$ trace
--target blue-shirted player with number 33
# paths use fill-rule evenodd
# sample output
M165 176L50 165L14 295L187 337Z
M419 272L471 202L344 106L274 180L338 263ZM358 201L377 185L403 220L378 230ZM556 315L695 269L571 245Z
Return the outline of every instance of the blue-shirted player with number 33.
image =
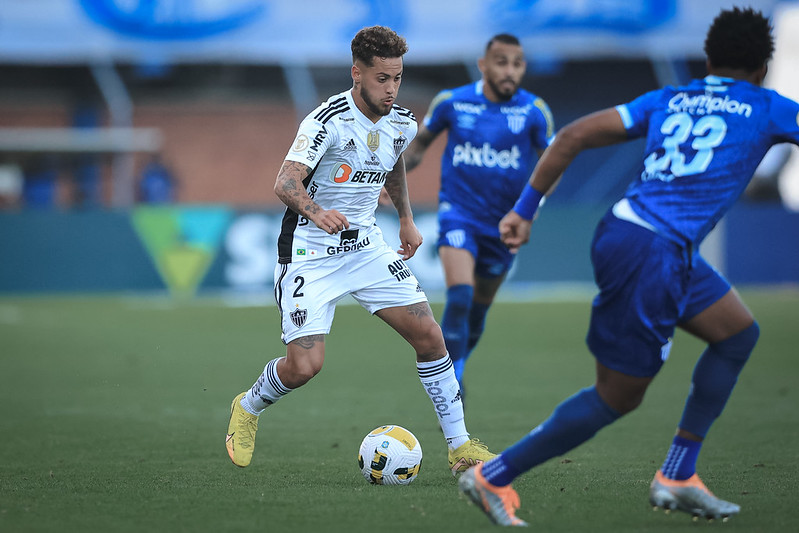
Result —
M591 256L599 292L594 301L587 343L596 360L596 383L563 401L547 420L491 461L473 468L461 476L460 487L494 522L506 525L526 525L514 514L520 499L509 483L518 475L589 440L598 431L636 408L669 354L673 332L677 326L708 343L694 369L691 388L677 432L663 464L650 485L650 501L654 507L684 511L695 516L725 519L740 512L739 506L713 496L696 474L696 461L706 433L722 411L759 336L759 326L730 284L697 253L699 244L743 192L761 159L772 145L787 142L799 145L799 104L761 86L774 45L769 20L751 8L723 10L713 22L704 41L709 75L681 87L668 87L645 94L631 102L583 117L562 129L543 156L515 207L499 223L504 242L513 248L527 242L538 202L580 151L644 136L647 140L642 167L625 194L599 222L592 245Z

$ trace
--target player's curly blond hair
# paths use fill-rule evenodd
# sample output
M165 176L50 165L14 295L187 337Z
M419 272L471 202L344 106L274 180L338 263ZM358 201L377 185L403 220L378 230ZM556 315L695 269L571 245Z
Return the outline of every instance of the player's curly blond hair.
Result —
M393 58L402 57L408 50L406 40L391 29L385 26L372 26L361 29L352 40L351 47L353 63L358 60L369 66L373 66L373 59L376 57L387 58Z

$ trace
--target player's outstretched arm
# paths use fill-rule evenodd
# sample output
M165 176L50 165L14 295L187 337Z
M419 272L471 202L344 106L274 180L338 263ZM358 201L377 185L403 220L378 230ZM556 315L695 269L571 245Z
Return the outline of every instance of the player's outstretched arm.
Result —
M388 194L398 213L400 224L400 230L399 234L401 246L398 251L405 260L412 258L423 241L422 236L415 224L409 199L407 185L404 156L401 156L397 161L392 171L388 173L384 187Z
M291 209L314 223L317 227L330 234L349 228L349 223L344 215L334 209L325 210L311 199L302 183L305 178L309 175L312 169L302 163L286 160L281 167L276 178L274 190L279 199Z
M584 150L619 143L627 140L627 133L618 111L613 107L583 117L569 124L559 131L551 145L546 149L537 164L526 188L521 197L514 207L500 222L500 232L503 242L513 251L518 251L519 247L528 241L531 227L540 200L551 191L573 159Z

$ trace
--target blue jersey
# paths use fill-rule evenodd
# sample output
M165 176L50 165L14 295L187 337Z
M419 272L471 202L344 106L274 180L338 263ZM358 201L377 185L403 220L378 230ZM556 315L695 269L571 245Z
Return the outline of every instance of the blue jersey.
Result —
M509 101L498 103L492 102L483 95L483 82L479 81L451 90L441 91L432 102L423 124L435 135L448 128L448 141L442 157L439 202L442 216L468 223L484 234L499 237L498 222L513 206L530 176L537 158L537 150L546 148L554 133L554 124L550 110L544 100L520 88Z
M799 104L776 93L744 81L714 76L708 76L681 87L668 87L647 93L628 103L617 108L630 138L646 136L647 140L643 168L626 193L633 210L659 233L682 245L699 244L743 192L763 157L772 145L785 142L799 144Z

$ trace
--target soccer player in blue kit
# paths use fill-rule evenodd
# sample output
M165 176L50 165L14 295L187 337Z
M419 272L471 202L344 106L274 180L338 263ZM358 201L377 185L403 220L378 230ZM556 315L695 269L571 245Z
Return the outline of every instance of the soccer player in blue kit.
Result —
M514 254L501 241L498 226L500 219L511 209L528 180L536 160L554 136L554 124L550 110L542 99L519 87L527 66L520 41L513 35L499 34L490 39L478 64L482 76L481 80L450 90L441 91L433 100L418 134L405 153L407 172L416 167L435 138L444 130L448 130L447 142L441 161L441 186L439 196L439 231L438 250L444 271L447 288L446 301L441 324L446 344L463 394L463 374L466 361L482 334L488 310L513 261Z
M723 10L712 23L705 41L708 76L681 87L668 87L644 94L632 102L588 115L563 128L540 161L519 201L499 224L504 241L513 248L526 242L538 202L580 151L646 136L647 142L641 170L621 200L599 222L590 252L599 293L593 303L587 343L596 360L596 382L562 402L549 418L495 458L462 474L459 487L495 522L505 525L527 525L514 514L520 499L510 484L516 476L591 439L599 430L638 407L647 388L668 356L675 326L708 343L694 369L691 387L678 428L665 460L650 485L650 502L658 508L675 509L706 518L727 518L738 513L741 507L713 496L696 474L696 460L709 428L722 411L759 336L758 324L729 283L698 254L698 245L745 189L761 159L772 145L787 142L799 145L799 104L761 86L774 48L769 20L751 8Z

